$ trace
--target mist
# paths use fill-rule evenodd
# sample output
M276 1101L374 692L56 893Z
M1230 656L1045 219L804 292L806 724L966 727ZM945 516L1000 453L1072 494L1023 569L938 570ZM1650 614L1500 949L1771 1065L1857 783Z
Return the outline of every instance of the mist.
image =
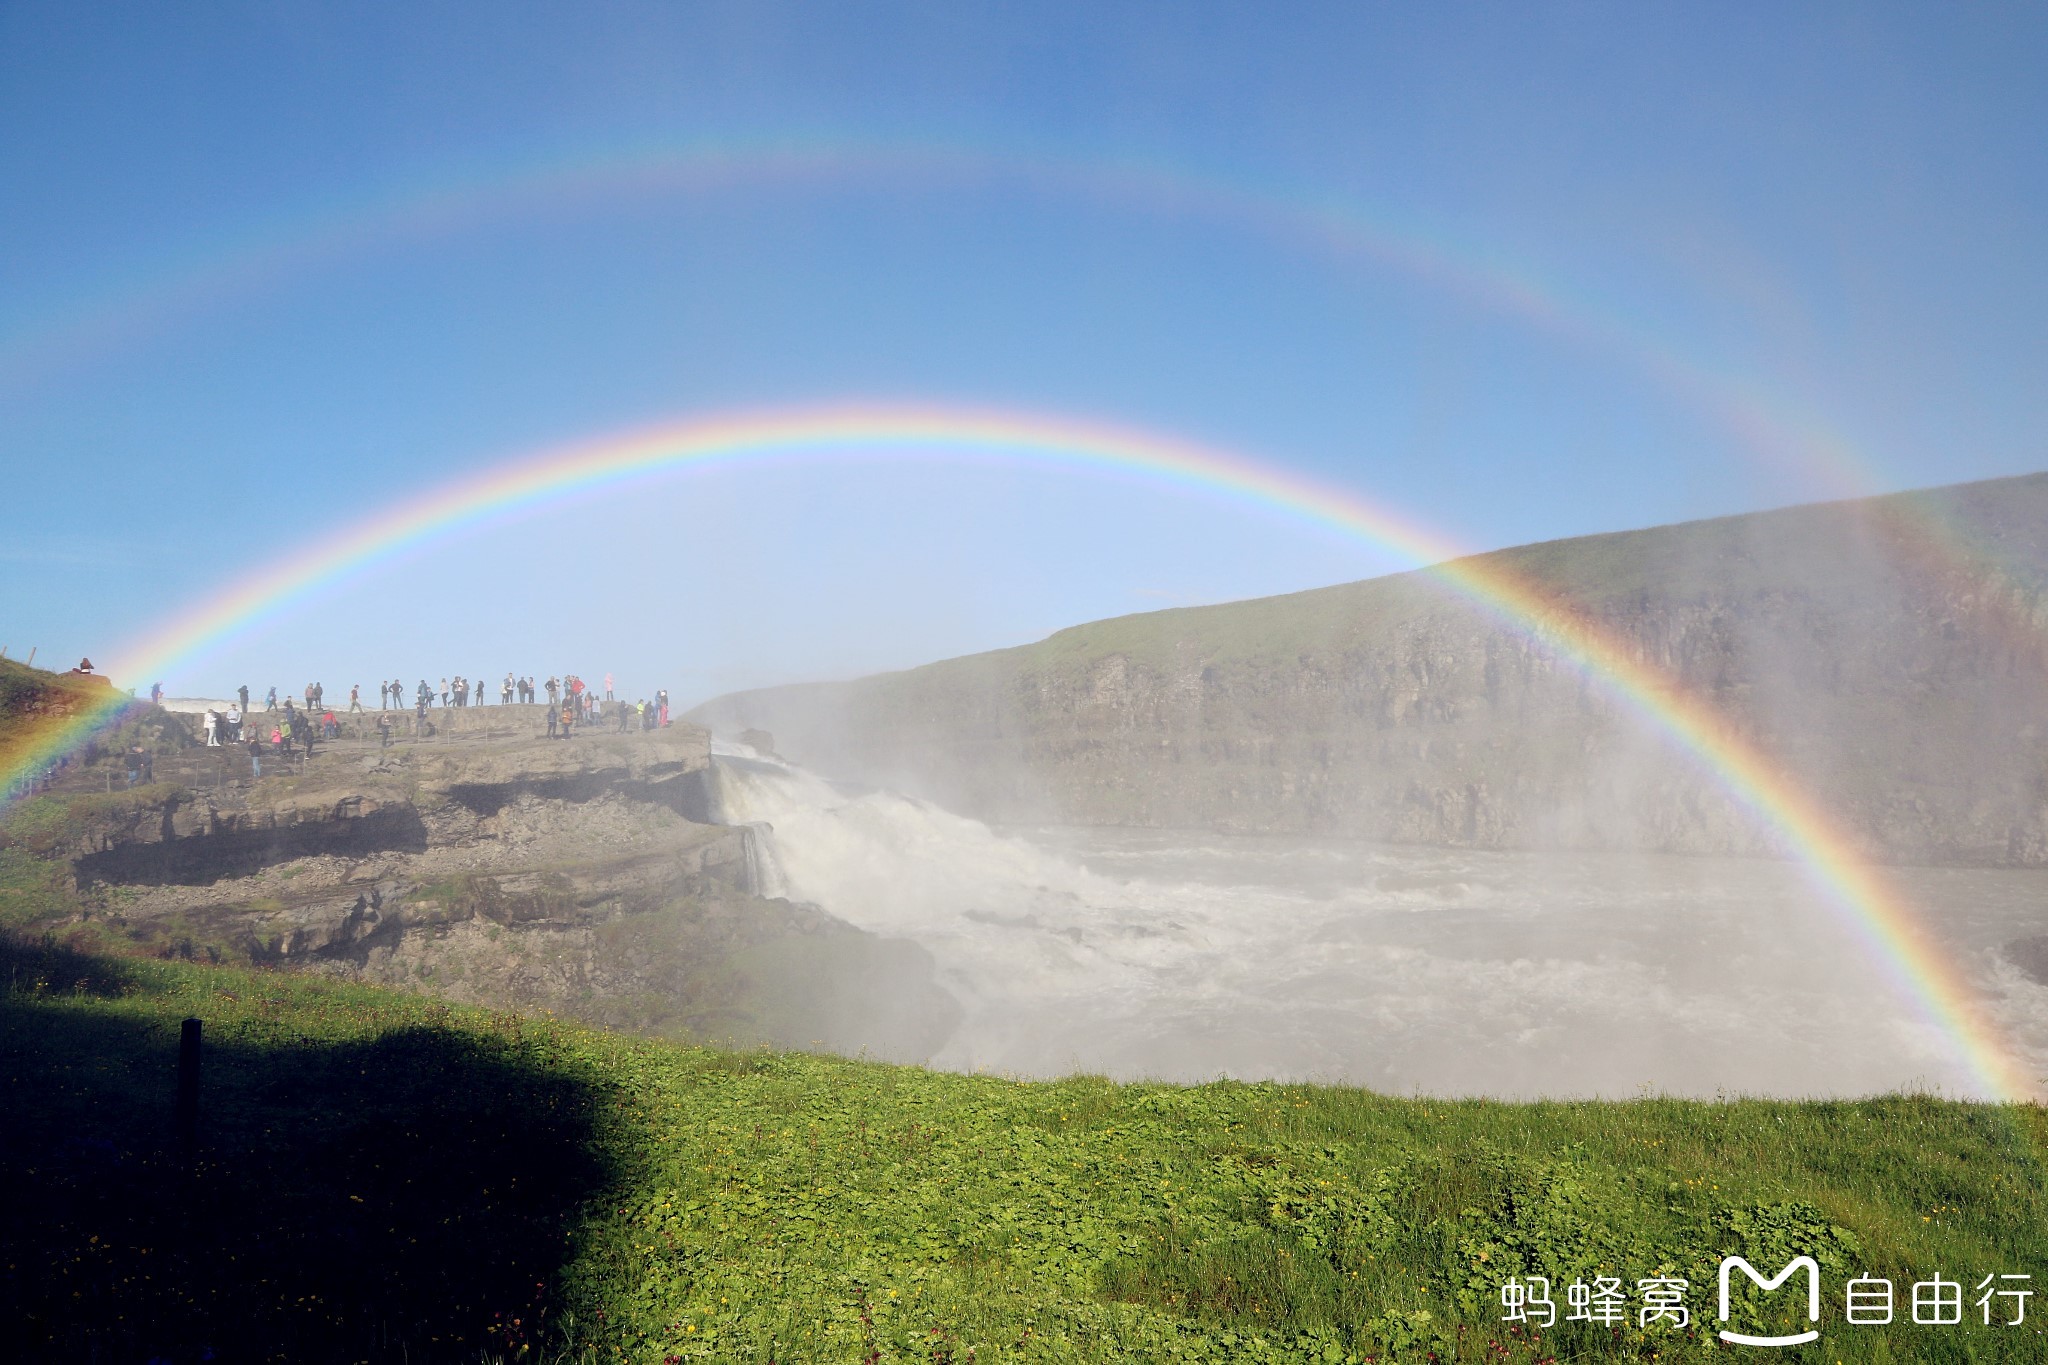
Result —
M1908 1087L1974 1094L1980 1085L1853 910L1817 890L1789 827L1617 688L1428 574L1405 574L1292 595L1089 622L1034 644L841 683L738 692L694 715L727 736L753 729L790 769L724 760L734 810L768 826L792 896L931 950L968 1015L937 1064L1043 1074L1095 1069L1119 1076L1314 1078L1433 1093L1509 1096L1750 1093L1847 1096ZM2039 872L2048 862L2048 821L2032 739L2048 732L2042 548L2029 531L2048 500L2048 479L2029 478L1522 547L1493 560L1575 604L1810 799L1876 870L2033 1070L2044 1060Z
M1976 1084L1946 1038L1882 979L1868 953L1791 864L1757 859L1393 847L1327 838L1065 828L1002 831L892 792L838 785L729 745L717 761L723 818L768 827L777 889L880 935L911 940L930 952L965 1016L931 1065L1036 1077L1084 1072L1188 1082L1224 1077L1349 1082L1388 1092L1507 1097L1756 1094L1836 1097L1910 1088L1973 1095ZM1949 946L1999 985L2003 1018L2025 1037L2032 1059L2048 1059L2048 988L2001 963L1995 947L2034 919L2028 873L1969 871L1940 885L1938 909L1975 908Z

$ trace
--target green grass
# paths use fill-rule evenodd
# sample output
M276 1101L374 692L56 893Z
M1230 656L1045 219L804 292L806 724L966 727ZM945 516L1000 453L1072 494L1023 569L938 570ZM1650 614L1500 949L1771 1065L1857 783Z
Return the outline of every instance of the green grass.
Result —
M664 1044L306 977L15 946L0 971L0 1155L11 1199L0 1232L0 1354L11 1358L385 1360L1080 1361L1728 1359L1695 1332L1558 1328L1533 1339L1498 1324L1497 1283L1512 1272L1574 1276L1683 1274L1697 1324L1711 1327L1717 1258L1742 1251L1767 1271L1806 1251L1828 1268L1823 1341L1773 1358L1828 1361L2039 1360L2038 1299L2024 1328L1948 1327L1855 1328L1838 1321L1842 1280L1864 1269L1899 1280L2048 1272L2042 1110L1901 1097L1853 1103L1452 1103L1292 1085L1129 1086L1088 1078L1034 1084L791 1053L736 1053ZM202 1148L188 1165L168 1132L177 1020L204 1018L207 1048Z
M168 806L186 797L186 789L177 783L159 782L110 792L38 796L19 801L0 814L0 847L15 846L40 855L73 841L98 824L150 808Z
M71 912L76 904L57 865L22 850L0 844L0 933L23 929L56 919Z

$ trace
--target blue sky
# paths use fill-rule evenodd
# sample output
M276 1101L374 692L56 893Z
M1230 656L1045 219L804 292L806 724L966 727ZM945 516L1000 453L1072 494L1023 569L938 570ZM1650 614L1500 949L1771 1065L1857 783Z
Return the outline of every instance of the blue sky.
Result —
M1353 490L1479 548L2044 467L2048 360L2048 15L2031 7L1252 6L1130 5L12 5L0 6L0 645L56 662L106 653L317 536L515 454L692 413L865 398L974 404L1101 419L1207 442ZM767 467L670 478L433 545L179 665L173 691L575 669L695 699L733 686L860 672L1024 640L1098 616L1314 586L1402 567L1385 552L1261 512L1123 481L923 463L828 474ZM648 149L730 148L742 171L720 185L504 196L426 224L391 208L545 166L604 166ZM1557 320L1299 230L1304 211L1330 213L1449 261L1468 279L1522 281L1556 300ZM1113 187L1131 166L1264 208L1240 213ZM1734 396L1838 446L1752 440L1720 409ZM823 148L820 174L748 176L744 148ZM977 165L969 175L919 172L932 148Z

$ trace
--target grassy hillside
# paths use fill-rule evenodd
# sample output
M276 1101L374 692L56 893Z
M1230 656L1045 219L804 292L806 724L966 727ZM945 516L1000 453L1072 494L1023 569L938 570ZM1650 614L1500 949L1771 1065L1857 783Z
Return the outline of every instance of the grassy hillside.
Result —
M0 775L12 777L22 754L47 725L81 709L105 700L111 693L104 680L81 678L34 668L13 660L0 659Z
M2037 1299L2023 1328L1984 1327L1970 1287L1988 1273L2048 1273L2043 1110L1901 1097L1854 1103L1446 1103L1330 1087L1225 1083L1189 1088L951 1075L817 1056L696 1050L282 974L95 956L46 944L9 947L0 968L0 1165L11 1193L0 1233L0 1355L18 1359L781 1361L1541 1360L1705 1358L1717 1258L1742 1251L1767 1271L1803 1251L1827 1268L1822 1343L1783 1359L2040 1360ZM1514 1273L1570 1279L1686 1277L1691 1330L1625 1326L1510 1331L1499 1323L1498 1282ZM1961 1326L1849 1327L1839 1320L1843 1280L1865 1270L1905 1284L1942 1272L1969 1296ZM203 1018L207 1043L201 1145L188 1164L169 1132L178 1019Z
M74 786L88 777L86 770L95 764L114 764L113 757L136 747L154 754L170 753L195 742L181 720L117 692L103 677L86 677L28 667L16 661L0 659L0 801L20 796L26 788L17 784L51 775L46 768L49 756L38 747L70 718L119 700L125 703L120 714L108 716L91 740L65 757L64 769L56 775Z
M1543 587L1595 613L1638 599L1739 598L1794 589L1819 597L1861 590L1871 537L1911 531L1929 557L1941 557L1944 541L1963 557L1954 562L1995 568L2013 587L2036 592L2048 584L2048 473L1830 504L1821 504L1537 543L1474 556L1474 561ZM1408 573L1263 598L1133 614L1072 626L1037 642L861 680L859 684L950 675L971 679L1085 665L1113 653L1154 668L1170 668L1191 644L1207 662L1283 661L1352 637L1364 637L1429 609L1441 596L1423 575ZM847 687L849 683L829 683L762 689L756 695ZM714 712L722 698L699 709Z

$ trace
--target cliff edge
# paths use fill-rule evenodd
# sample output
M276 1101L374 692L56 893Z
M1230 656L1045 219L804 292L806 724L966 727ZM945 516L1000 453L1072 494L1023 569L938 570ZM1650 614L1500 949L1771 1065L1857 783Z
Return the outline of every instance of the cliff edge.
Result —
M715 823L708 790L709 734L693 724L621 735L590 729L566 740L547 739L541 707L438 711L426 734L386 743L372 716L350 716L343 735L294 760L198 743L189 719L143 708L133 726L155 726L150 745L109 744L0 818L0 915L11 929L65 933L87 928L138 952L311 970L418 989L458 1001L553 1011L643 1033L746 1044L763 1042L921 1060L937 1048L958 1017L920 948L863 933L812 906L759 895L757 831Z

